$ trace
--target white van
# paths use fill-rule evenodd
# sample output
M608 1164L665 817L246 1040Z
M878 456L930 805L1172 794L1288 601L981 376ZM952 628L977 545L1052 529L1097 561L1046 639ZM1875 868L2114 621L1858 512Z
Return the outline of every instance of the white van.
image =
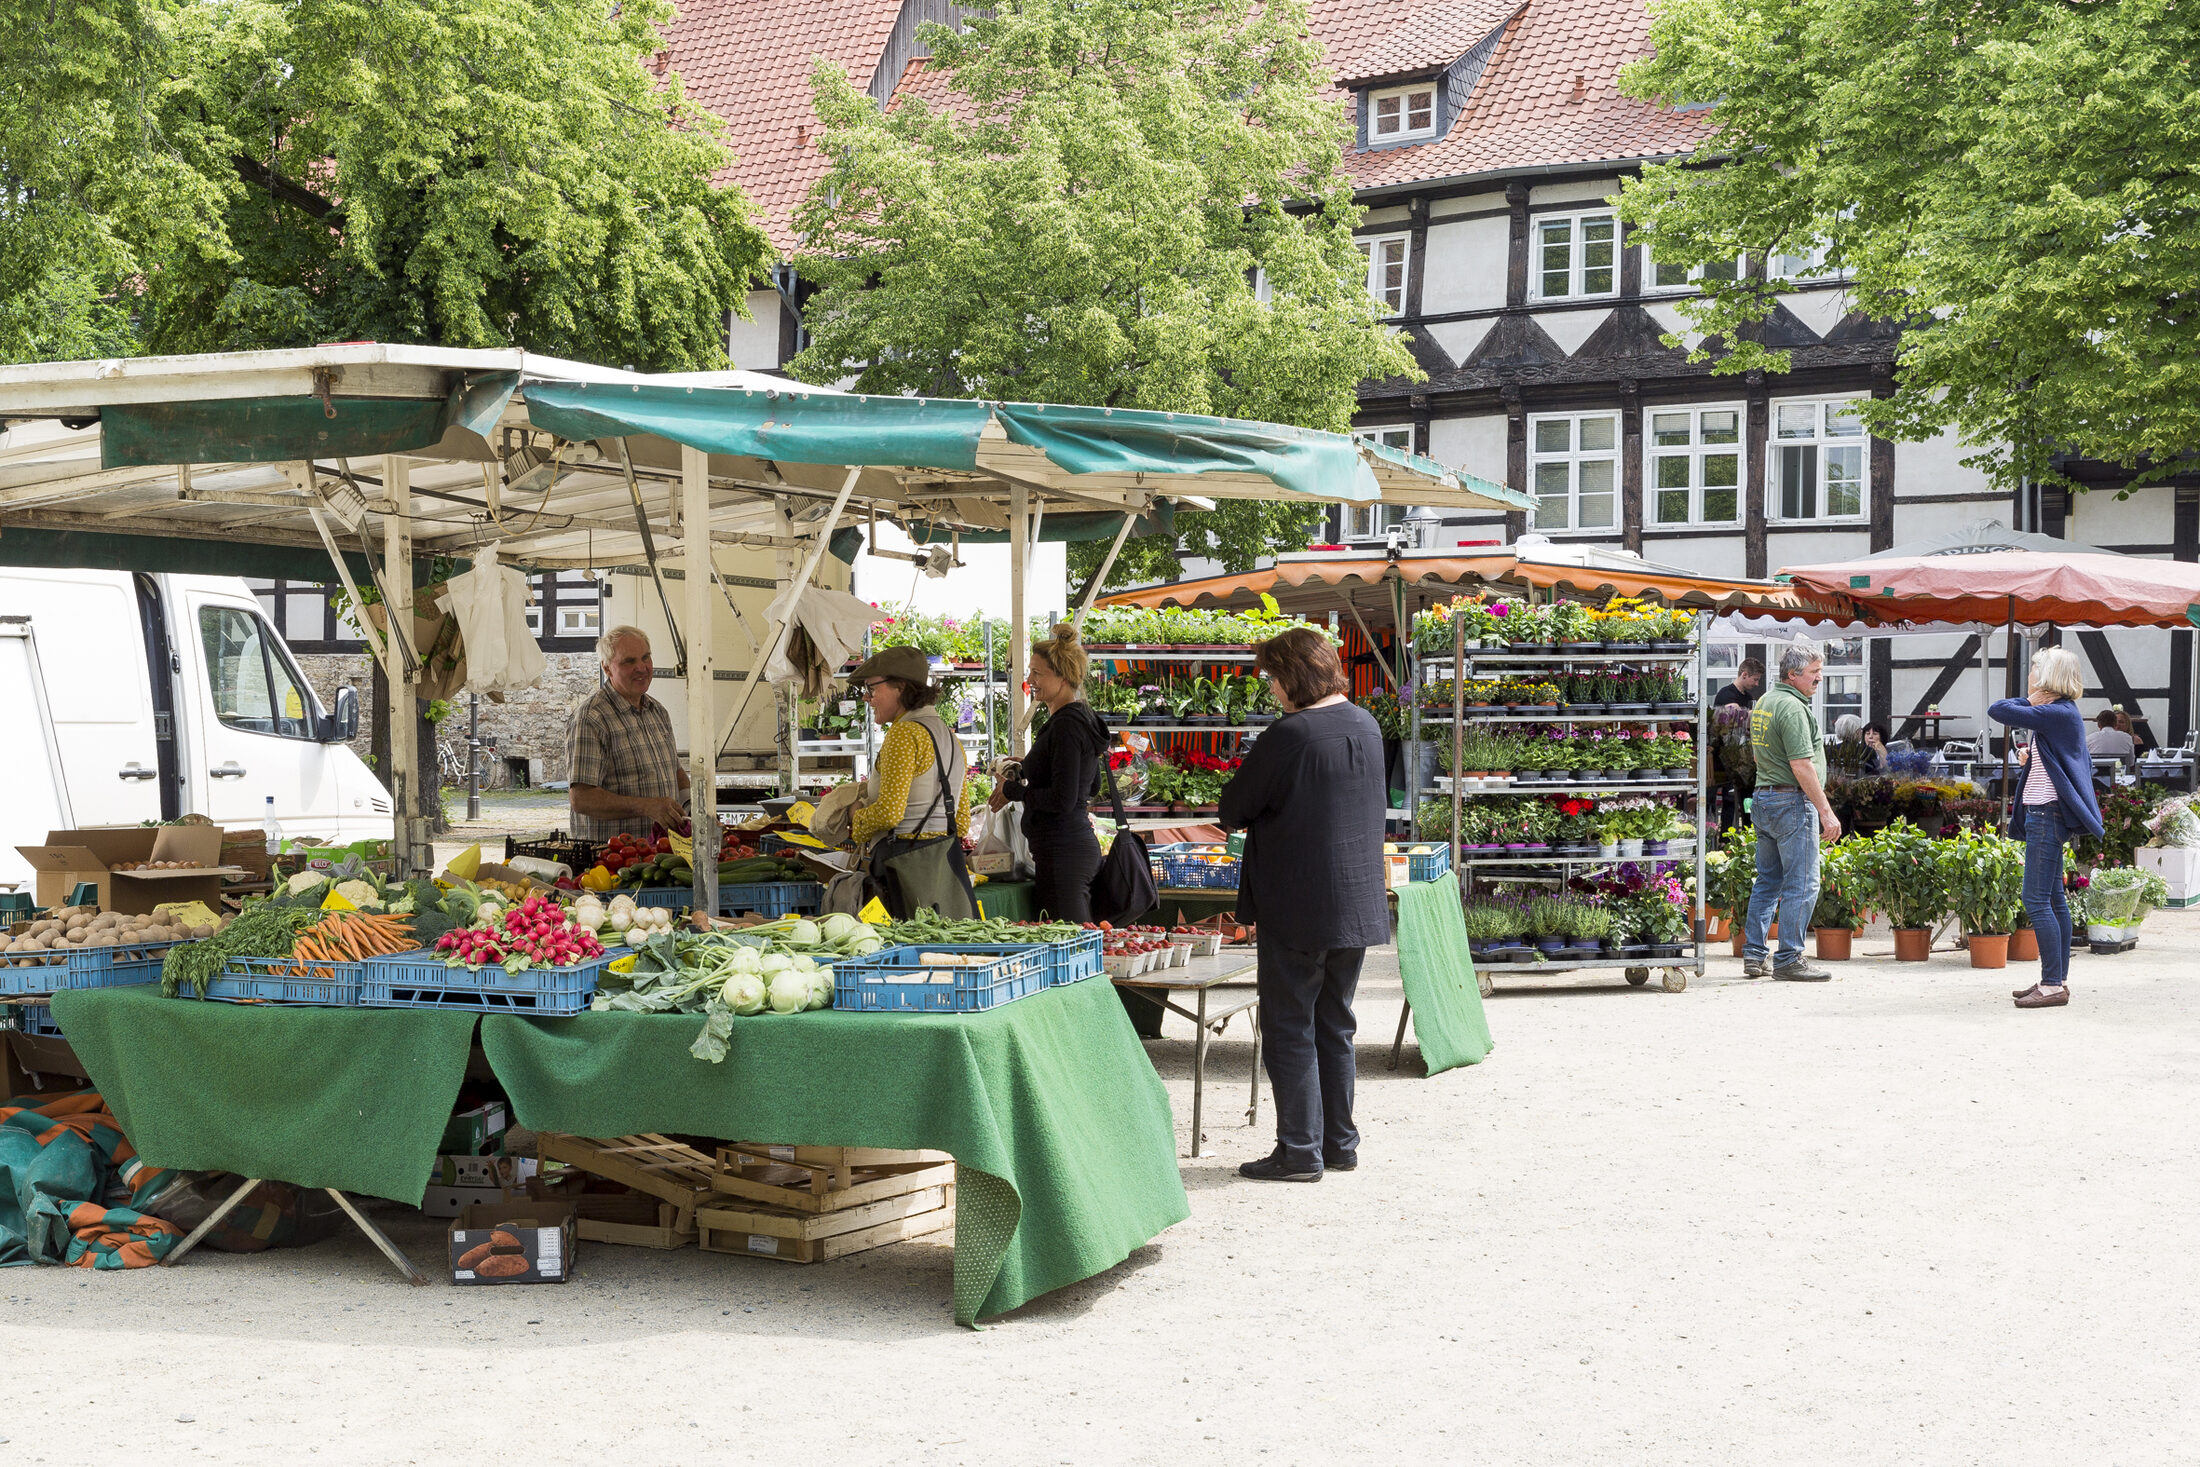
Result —
M335 843L392 836L392 804L386 789L345 743L358 730L357 692L340 688L332 710L321 705L243 579L105 571L0 568L0 769L8 794L0 803L0 888L33 881L17 846L43 844L49 830L140 825L196 812L225 827L259 828L271 795L284 835L310 835Z

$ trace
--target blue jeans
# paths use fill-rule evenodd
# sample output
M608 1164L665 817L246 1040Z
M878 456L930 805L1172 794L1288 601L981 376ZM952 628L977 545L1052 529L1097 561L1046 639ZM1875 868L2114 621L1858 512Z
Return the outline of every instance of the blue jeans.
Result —
M2059 801L2025 807L2026 857L2022 891L2025 907L2040 949L2040 983L2044 986L2061 986L2066 982L2074 928L2066 900L2063 877L2064 847L2069 837Z
M1752 800L1752 815L1756 833L1756 873L1744 924L1744 953L1746 960L1761 961L1768 955L1767 932L1776 917L1780 926L1779 948L1773 960L1776 971L1803 959L1804 939L1814 912L1820 884L1819 850L1820 822L1816 809L1798 788L1761 785Z

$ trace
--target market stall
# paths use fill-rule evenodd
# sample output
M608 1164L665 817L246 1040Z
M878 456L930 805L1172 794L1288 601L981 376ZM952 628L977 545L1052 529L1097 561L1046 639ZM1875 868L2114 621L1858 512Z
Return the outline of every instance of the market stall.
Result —
M648 376L527 355L361 344L292 351L0 367L0 552L21 563L160 569L235 566L312 581L334 571L354 603L387 607L368 639L400 709L413 706L427 670L412 631L418 564L431 556L542 569L641 566L671 626L694 827L717 828L716 754L789 639L789 617L774 616L746 669L722 667L712 628L725 588L713 547L766 547L780 556L782 605L794 605L834 540L883 518L936 538L999 536L1010 544L1012 624L1023 625L1023 562L1045 519L1098 515L1121 541L1172 494L1520 508L1521 496L1342 435L1176 414L850 395L742 373ZM388 952L382 916L315 930L310 914L251 922L197 991L250 1007L157 996L143 988L79 991L73 954L42 1018L76 1042L152 1161L241 1167L250 1175L416 1196L428 1111L449 1108L445 1077L477 1016L523 1113L592 1135L683 1124L797 1144L911 1144L953 1151L966 1170L957 1306L967 1321L1109 1264L1184 1214L1165 1107L1143 1064L1099 1087L1092 1073L1137 1052L1106 985L1036 983L1043 943L980 958L986 979L954 972L949 993L983 986L995 1001L950 1015L841 1013L838 969L806 1001L835 1006L811 1015L580 1013L612 964L569 930L577 903L544 909L531 892L490 917L455 915L451 951ZM432 873L410 718L392 720L393 878ZM705 915L720 911L719 871L707 848L687 854L685 903ZM792 1077L827 1053L864 1082L845 1095ZM1009 646L1010 728L1020 725L1025 640ZM162 1090L173 1073L227 1101L207 1107ZM415 1091L422 1114L397 1113L375 1086ZM143 1063L167 1037L196 1068ZM413 932L445 897L411 892ZM1107 1096L1108 1116L1080 1114L1083 1096ZM693 1057L700 1026L722 1062ZM1079 1194L1080 1175L1119 1202ZM851 989L860 1009L886 990Z

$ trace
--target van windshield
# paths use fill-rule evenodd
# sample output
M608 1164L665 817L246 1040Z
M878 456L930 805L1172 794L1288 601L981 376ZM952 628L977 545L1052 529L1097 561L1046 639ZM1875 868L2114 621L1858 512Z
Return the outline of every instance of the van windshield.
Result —
M250 612L228 607L208 606L200 608L201 633L216 715L223 724L238 729L301 739L310 737L311 707L308 695L261 618Z

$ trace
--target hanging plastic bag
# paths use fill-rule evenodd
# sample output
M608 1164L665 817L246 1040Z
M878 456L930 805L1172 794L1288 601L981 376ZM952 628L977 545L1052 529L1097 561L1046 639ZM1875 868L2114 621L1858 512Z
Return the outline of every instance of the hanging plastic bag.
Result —
M978 835L970 869L989 876L1027 879L1035 873L1035 867L1022 826L1023 806L1018 802L1010 802L998 810L983 810L984 824Z

